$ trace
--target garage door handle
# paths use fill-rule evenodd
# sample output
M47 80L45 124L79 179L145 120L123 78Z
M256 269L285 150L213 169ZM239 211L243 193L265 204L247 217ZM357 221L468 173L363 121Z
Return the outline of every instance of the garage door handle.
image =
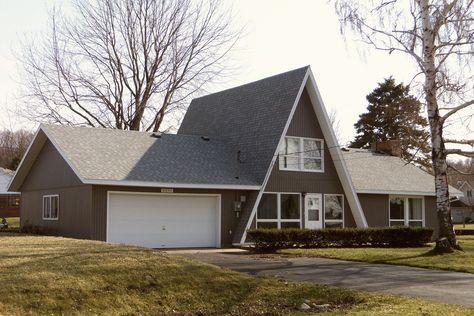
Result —
M166 230L166 226L163 225L162 228L162 230Z

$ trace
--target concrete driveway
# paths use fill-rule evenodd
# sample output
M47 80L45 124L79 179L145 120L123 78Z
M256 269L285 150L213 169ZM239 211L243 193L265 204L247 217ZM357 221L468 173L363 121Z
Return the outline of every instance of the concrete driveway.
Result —
M170 253L227 268L237 271L259 276L275 277L283 279L313 282L347 288L376 292L405 295L423 298L445 303L458 304L474 307L474 274L453 272L382 264L375 264L319 258L305 258L301 257L291 258L254 255L241 251L221 251L217 250L211 251L188 250L183 252L177 251L171 251Z

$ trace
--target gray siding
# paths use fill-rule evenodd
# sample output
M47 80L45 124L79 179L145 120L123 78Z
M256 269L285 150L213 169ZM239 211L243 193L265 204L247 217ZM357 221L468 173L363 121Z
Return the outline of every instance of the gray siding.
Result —
M379 194L358 194L359 201L366 217L367 222L370 227L384 227L389 226L389 195Z
M374 227L384 227L389 226L389 195L377 194L358 194L359 200L368 222L369 226ZM424 196L425 204L425 226L435 229L434 230L433 238L436 239L439 231L437 219L436 206L436 198L433 196Z
M236 217L234 210L234 201L237 201L241 195L247 196L247 204L251 203L248 191L224 190L208 190L186 189L175 189L173 193L214 194L221 194L221 244L224 246L228 246L232 244L233 236L238 229L239 218ZM161 192L161 188L131 187L107 186L93 186L92 204L93 208L92 215L93 219L92 230L92 238L105 241L106 239L106 229L107 197L107 192L110 191L147 192Z
M90 229L91 225L91 211L92 189L91 185L83 185L74 173L51 143L47 141L38 156L23 184L21 188L22 198L20 213L21 227L32 226L37 227L45 232L70 237L90 239L91 237ZM59 217L58 221L42 220L42 196L51 194L59 194Z
M273 168L268 182L265 188L265 192L301 192L312 193L335 194L344 194L344 192L325 140L324 145L324 172L320 173L312 172L303 172L279 170L279 164L277 160ZM304 90L291 121L287 132L287 136L292 136L314 138L324 139L324 137L317 118L311 103L310 98L306 90ZM344 216L345 226L350 227L355 226L355 222L348 204L347 199L345 199L345 209Z

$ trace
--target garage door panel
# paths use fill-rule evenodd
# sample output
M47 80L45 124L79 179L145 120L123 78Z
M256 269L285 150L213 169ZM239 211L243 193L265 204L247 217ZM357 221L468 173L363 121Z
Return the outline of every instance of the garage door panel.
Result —
M194 196L168 195L128 194L110 193L109 199L108 226L107 240L111 242L129 244L157 248L188 247L218 247L218 197L193 195Z

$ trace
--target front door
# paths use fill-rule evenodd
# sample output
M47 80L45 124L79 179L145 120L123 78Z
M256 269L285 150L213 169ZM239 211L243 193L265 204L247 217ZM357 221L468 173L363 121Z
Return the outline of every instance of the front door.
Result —
M305 228L312 229L318 229L322 228L322 194L306 194L305 199Z

